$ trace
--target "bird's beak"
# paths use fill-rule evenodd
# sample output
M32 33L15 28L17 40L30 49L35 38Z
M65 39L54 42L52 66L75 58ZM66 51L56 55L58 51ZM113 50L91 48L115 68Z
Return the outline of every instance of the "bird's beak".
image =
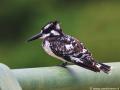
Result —
M27 40L29 42L37 39L41 37L42 35L41 31L40 33L37 34L31 37Z

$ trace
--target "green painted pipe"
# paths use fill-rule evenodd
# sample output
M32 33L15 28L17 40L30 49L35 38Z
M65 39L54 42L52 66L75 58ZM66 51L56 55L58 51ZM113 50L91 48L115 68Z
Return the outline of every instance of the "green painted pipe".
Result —
M59 67L60 66L46 67L35 68L21 69L13 69L12 71L14 75L17 79L21 86L22 86L23 90L119 90L120 88L120 62L115 62L117 63L105 63L113 67L110 74L106 74L102 72L98 73L90 71L75 65L68 65L67 68Z

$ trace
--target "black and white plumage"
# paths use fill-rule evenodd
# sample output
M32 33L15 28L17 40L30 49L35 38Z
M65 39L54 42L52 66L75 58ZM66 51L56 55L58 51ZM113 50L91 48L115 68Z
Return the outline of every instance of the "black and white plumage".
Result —
M92 54L84 47L83 43L82 43L78 40L75 38L70 36L63 33L61 28L60 27L59 22L55 21L51 22L50 22L42 28L41 32L36 35L35 35L28 40L29 41L31 41L39 38L42 39L43 39L43 45L42 45L44 49L48 54L61 60L65 63L61 64L64 66L68 63L72 63L87 69L91 70L95 72L99 72L102 71L106 73L107 73L112 69L110 69L111 67L107 65L100 63L96 62L92 56Z

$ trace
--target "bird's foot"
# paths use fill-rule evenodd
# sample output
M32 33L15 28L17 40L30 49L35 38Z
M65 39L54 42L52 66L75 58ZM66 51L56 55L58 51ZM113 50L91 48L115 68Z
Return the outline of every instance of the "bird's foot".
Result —
M66 68L67 62L65 62L58 65L59 66Z

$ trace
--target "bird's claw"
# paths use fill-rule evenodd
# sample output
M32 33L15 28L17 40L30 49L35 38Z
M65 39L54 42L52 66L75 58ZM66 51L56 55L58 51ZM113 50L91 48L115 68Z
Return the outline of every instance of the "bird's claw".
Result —
M63 62L65 63L62 63L56 66L58 66L66 68L67 62Z

